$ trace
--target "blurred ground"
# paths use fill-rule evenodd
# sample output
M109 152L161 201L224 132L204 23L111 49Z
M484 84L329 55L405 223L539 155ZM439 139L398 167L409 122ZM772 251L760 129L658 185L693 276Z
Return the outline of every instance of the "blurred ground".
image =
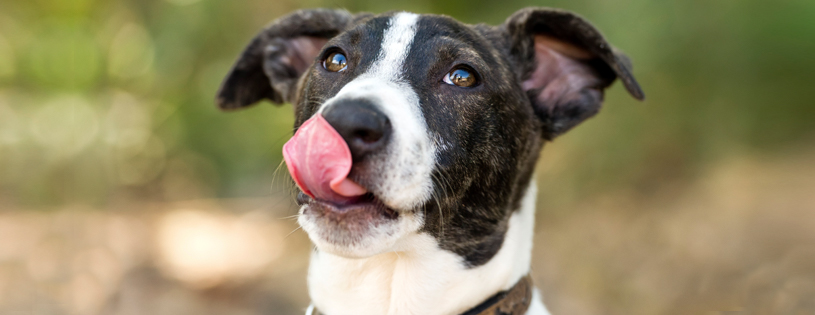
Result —
M700 180L645 196L625 189L585 199L574 209L539 209L532 271L553 314L815 314L815 149L776 156L740 157L721 161L707 170ZM203 200L169 204L132 204L113 209L61 208L46 212L3 211L0 215L0 314L133 314L178 315L191 314L300 314L308 302L305 278L310 243L291 216L295 211L287 194L270 198L247 200ZM542 187L554 184L547 181L545 166L539 176ZM560 210L578 213L574 215L559 215ZM541 199L547 198L547 190L542 188Z
M289 233L297 227L293 218L284 218L294 212L287 195L278 199L248 200L203 200L172 204L147 204L122 206L116 209L91 209L79 207L68 207L44 213L5 210L0 216L0 314L246 314L299 314L308 301L304 278L310 244L304 233Z
M700 179L689 185L666 187L647 197L631 191L620 191L589 199L572 209L577 215L559 217L550 215L550 209L539 209L534 261L537 278L547 294L545 300L556 314L815 314L815 178L815 150L784 153L786 157L739 157L723 160L706 170ZM542 189L542 198L546 198L546 190Z

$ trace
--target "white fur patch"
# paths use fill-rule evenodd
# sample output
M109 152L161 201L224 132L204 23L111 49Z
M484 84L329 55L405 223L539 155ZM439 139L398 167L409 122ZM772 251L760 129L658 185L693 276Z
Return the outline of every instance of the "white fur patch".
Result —
M389 22L388 27L384 33L379 56L368 74L373 77L393 79L398 78L411 46L416 33L416 26L419 16L413 13L401 12L393 16Z
M325 229L305 212L307 206L302 206L298 218L298 222L303 229L308 235L311 240L321 251L349 258L364 258L391 251L404 236L417 231L421 228L424 222L424 216L422 212L409 212L400 214L398 220L389 224L382 224L378 226L371 226L367 231L365 235L355 240L352 245L339 245L327 240L332 238L324 233L331 233L331 229Z
M314 304L322 312L333 315L374 314L403 315L407 314L440 315L459 314L477 305L499 291L511 288L520 278L529 273L533 235L536 188L533 181L526 193L520 210L512 215L508 224L508 230L500 250L486 265L467 269L460 256L439 248L436 239L425 233L414 233L398 241L392 252L361 259L350 259L320 251L312 255L308 279L310 295ZM537 294L528 314L548 315Z
M368 187L388 206L396 210L412 210L430 199L433 185L431 175L435 162L436 149L429 133L420 105L419 97L410 85L401 79L405 62L416 33L416 26L419 16L415 14L402 12L392 16L384 33L379 54L369 70L344 86L336 95L324 103L318 110L320 114L339 100L348 99L367 99L377 105L390 119L394 132L385 157L379 167L380 178L376 179L375 187Z

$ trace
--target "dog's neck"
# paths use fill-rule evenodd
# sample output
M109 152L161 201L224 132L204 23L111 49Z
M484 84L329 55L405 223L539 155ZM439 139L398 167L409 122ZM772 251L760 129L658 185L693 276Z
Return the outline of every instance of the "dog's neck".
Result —
M310 295L313 302L323 313L332 315L355 314L386 314L390 315L413 314L460 314L477 305L499 292L513 287L521 278L529 273L534 225L535 202L537 190L533 180L529 187L519 209L513 213L508 222L508 229L501 248L487 264L471 268L466 267L460 256L439 248L435 239L426 233L418 233L410 236L405 240L401 250L360 259L347 258L316 250L311 257L308 280ZM533 314L535 309L542 309L542 305L531 305L529 314Z

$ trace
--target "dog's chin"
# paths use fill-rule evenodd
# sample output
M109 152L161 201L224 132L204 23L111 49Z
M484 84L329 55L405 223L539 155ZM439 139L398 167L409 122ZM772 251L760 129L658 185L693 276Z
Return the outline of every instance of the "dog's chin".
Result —
M298 195L298 203L302 205L298 221L320 251L350 258L364 258L395 250L399 241L406 236L419 230L422 223L422 215L417 211L396 211L386 206L371 194L367 194L350 203L341 205L311 198L301 192Z

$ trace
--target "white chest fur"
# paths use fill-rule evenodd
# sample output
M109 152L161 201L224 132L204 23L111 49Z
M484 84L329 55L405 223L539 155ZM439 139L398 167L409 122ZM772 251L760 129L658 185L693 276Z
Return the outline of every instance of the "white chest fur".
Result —
M450 252L440 249L435 239L426 233L416 233L405 238L394 251L360 259L347 258L323 252L315 252L312 256L308 275L309 292L314 305L325 314L336 315L382 314L393 315L442 315L459 314L480 303L499 291L508 289L529 272L534 226L535 199L537 190L533 180L522 202L522 208L510 218L508 230L501 249L487 264L474 268L466 268L460 257ZM536 291L534 301L527 314L534 315L548 315Z

